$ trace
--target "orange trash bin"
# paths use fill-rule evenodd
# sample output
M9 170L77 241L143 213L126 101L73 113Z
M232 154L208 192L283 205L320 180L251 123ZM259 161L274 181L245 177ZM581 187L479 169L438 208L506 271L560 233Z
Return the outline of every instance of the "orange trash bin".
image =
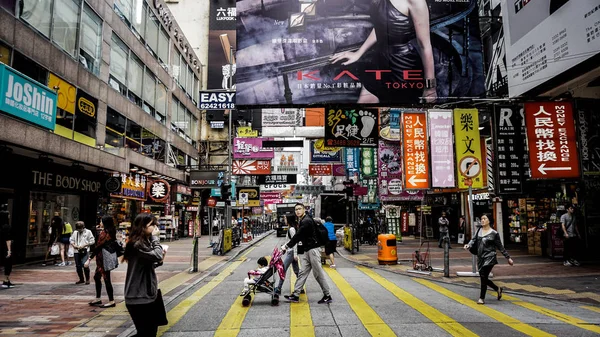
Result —
M396 236L392 234L379 234L378 237L378 263L381 265L386 264L390 264L394 265L398 263L397 250Z

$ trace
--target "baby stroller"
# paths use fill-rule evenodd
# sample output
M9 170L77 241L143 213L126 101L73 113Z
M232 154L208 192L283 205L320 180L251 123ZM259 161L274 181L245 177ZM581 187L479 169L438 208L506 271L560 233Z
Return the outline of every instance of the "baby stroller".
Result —
M244 297L242 303L243 306L248 306L252 299L252 294L259 292L271 294L271 304L275 306L279 304L279 295L275 291L276 278L274 274L278 273L279 278L283 280L286 276L284 271L283 262L281 257L283 253L278 247L275 247L271 256L270 262L268 263L267 267L256 270L252 270L248 272L248 278L244 281L245 285L244 289L240 295Z
M413 269L421 271L432 271L430 252L429 241L427 241L427 248L425 252L421 251L425 242L422 242L418 250L413 253Z

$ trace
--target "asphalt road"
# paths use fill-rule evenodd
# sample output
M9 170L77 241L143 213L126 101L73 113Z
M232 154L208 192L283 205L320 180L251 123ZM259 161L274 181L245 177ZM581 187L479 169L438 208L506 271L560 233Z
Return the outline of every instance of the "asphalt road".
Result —
M433 282L382 271L359 267L341 258L336 259L336 270L326 267L328 281L334 302L328 305L316 303L323 295L313 276L309 277L306 288L307 296L301 296L300 303L287 303L283 298L279 306L271 306L270 295L257 293L249 307L242 307L240 294L247 271L255 268L258 257L270 255L274 247L282 245L285 240L272 235L237 259L227 264L185 293L182 300L168 306L169 325L161 328L160 334L171 337L236 336L278 337L283 336L423 336L492 336L496 337L528 335L533 336L595 336L600 334L600 308L572 302L565 302L518 295L505 294L503 300L497 301L495 291L488 291L485 305L476 305L479 289ZM291 269L282 294L290 293Z

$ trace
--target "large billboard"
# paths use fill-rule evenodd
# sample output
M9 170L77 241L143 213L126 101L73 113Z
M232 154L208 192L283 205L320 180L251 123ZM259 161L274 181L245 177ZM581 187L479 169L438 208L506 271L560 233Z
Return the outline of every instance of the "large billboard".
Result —
M208 81L207 88L211 90L222 90L233 89L231 85L236 83L230 79L235 76L235 67L229 68L230 58L234 65L236 60L232 57L236 46L236 5L235 0L210 0L209 27L209 35L208 42L209 46L208 55ZM230 50L226 50L230 45Z
M506 59L508 71L509 96L513 97L521 95L591 57L597 54L600 49L600 33L597 26L600 16L599 0L538 0L534 1L520 0L504 0L502 4L503 24L505 32L506 52Z
M259 105L306 104L327 102L336 103L408 103L443 101L450 97L479 97L485 94L482 53L476 0L423 0L406 3L387 0L333 0L321 1L237 0L237 105ZM429 5L419 7L420 1Z

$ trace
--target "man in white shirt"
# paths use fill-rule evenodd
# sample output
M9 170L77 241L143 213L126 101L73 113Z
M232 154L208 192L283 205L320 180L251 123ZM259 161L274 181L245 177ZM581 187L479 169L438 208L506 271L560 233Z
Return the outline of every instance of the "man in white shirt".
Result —
M79 285L85 283L86 285L90 284L90 271L89 266L85 268L85 264L89 257L89 247L95 243L95 239L92 232L86 228L83 221L76 221L76 230L72 234L70 238L70 243L74 249L74 256L77 272L79 279L75 284ZM85 281L84 278L84 272L85 274Z

